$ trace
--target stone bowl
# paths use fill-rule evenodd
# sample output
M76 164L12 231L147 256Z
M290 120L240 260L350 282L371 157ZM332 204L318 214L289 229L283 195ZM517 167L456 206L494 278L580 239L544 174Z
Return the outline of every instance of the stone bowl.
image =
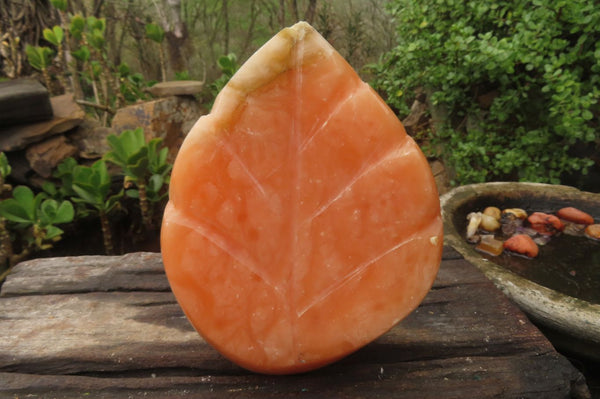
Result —
M583 192L573 187L533 183L498 182L462 186L452 190L441 197L442 214L444 223L445 243L453 247L468 261L476 266L499 288L526 313L531 320L543 331L556 348L573 355L600 362L600 281L600 242L583 237L569 238L565 235L553 238L548 245L540 248L540 255L533 260L506 254L494 257L480 253L464 239L467 223L466 215L473 211L481 211L488 206L496 206L501 209L516 207L532 211L554 212L565 206L574 206L592 215L596 222L600 222L600 194ZM559 243L564 241L568 245L560 244L553 249L553 242ZM580 274L586 281L575 281ZM570 240L581 240L574 245Z

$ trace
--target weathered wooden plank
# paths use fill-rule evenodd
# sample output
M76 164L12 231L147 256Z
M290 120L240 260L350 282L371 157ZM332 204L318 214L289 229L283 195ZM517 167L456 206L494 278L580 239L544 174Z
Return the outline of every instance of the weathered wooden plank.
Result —
M253 374L215 374L207 371L194 373L184 369L174 376L172 370L154 370L128 377L118 376L109 377L61 375L30 375L14 373L0 373L4 388L0 388L0 393L7 392L57 398L98 397L109 398L129 398L133 397L162 398L189 396L207 398L286 398L299 396L337 398L373 398L382 397L431 399L448 398L532 398L586 398L585 382L570 374L565 367L556 367L565 360L555 354L535 354L528 352L509 357L460 357L409 362L379 363L366 365L353 361L352 357L344 361L311 373L293 376L264 376ZM367 346L358 352L359 358L371 349ZM573 384L564 382L573 378Z
M586 388L579 373L560 355L522 313L473 266L452 256L443 262L434 287L417 310L386 334L348 358L320 370L299 376L275 377L252 374L230 363L204 342L188 323L170 291L161 291L166 283L159 254L131 254L124 257L80 257L63 262L59 259L34 261L18 266L3 288L0 300L0 395L37 395L61 398L79 397L92 393L92 397L179 397L186 394L203 397L293 397L305 394L324 397L477 398L507 397L544 398L586 397Z
M0 371L18 371L62 374L101 371L117 371L172 367L211 369L218 364L221 372L238 370L235 366L225 361L211 348L203 342L187 321L171 293L143 292L112 292L65 295L24 296L4 298L0 311ZM538 352L552 352L552 347L526 319L508 306L496 306L497 292L490 294L487 284L474 284L467 288L458 286L433 290L415 312L381 338L369 354L379 361L413 361L432 357L505 355L534 348ZM507 313L514 317L506 318Z
M139 252L120 256L84 256L34 259L20 263L7 278L0 292L0 296L10 296L44 294L60 294L103 291L170 291L169 285L165 275L160 253ZM464 260L452 257L455 252L447 251L451 259L445 260L445 267L441 268L433 287L462 284L488 282L482 273L474 273L472 266L466 264Z
M160 253L139 252L118 256L83 256L35 259L23 262L15 266L13 271L7 278L0 292L0 296L9 296L43 294L58 294L105 291L170 291L169 285L165 275Z

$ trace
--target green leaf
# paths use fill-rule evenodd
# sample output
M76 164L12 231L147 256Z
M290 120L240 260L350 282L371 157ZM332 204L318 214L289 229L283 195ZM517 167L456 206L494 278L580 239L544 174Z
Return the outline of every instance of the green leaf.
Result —
M73 189L79 198L75 197L74 196L73 201L87 204L99 210L103 210L103 205L102 198L98 195L99 194L89 187L77 184L73 184Z
M128 162L129 158L139 151L144 145L144 137L142 128L139 128L134 130L124 130L119 136L112 134L107 137L107 141L111 149L112 150L105 154L105 159L125 169Z
M59 204L58 202L52 199L48 199L41 203L40 212L40 219L43 225L51 225L55 224L68 223L72 221L74 217L74 209L70 201L64 201Z
M71 52L71 53L74 57L80 61L85 62L86 62L90 59L91 55L91 53L88 47L84 45L82 46L76 50Z
M12 170L5 153L4 152L0 152L0 174L4 179L10 174Z
M43 35L46 40L52 44L57 47L61 45L64 38L64 33L63 29L59 26L54 26L52 29L46 28L43 31Z
M165 34L164 30L159 26L153 23L148 23L150 24L146 24L145 29L146 37L153 41L157 43L162 43L163 39L164 41Z
M92 60L90 63L92 67L92 69L93 77L97 79L102 73L103 69L102 64L97 60Z
M157 192L162 188L164 181L164 180L163 176L156 174L155 174L150 177L148 186L151 191Z
M64 232L63 230L55 226L51 225L46 227L46 231L45 238L47 240L52 240L61 236Z
M56 217L54 223L70 223L73 219L75 215L74 209L72 203L69 201L63 201L59 206L56 213Z
M105 154L104 159L121 167L125 175L130 177L135 180L143 178L147 170L148 166L147 145L146 147L143 129L139 128L134 130L126 130L118 136L113 134L108 136L107 141L112 150Z
M55 184L49 181L45 181L42 185L42 190L46 193L51 197L56 197L59 193L57 188Z
M69 28L71 35L77 39L81 39L86 26L86 21L84 17L79 14L75 14L77 15L72 16L70 20L70 26Z
M228 54L220 56L217 61L217 64L221 70L224 74L230 77L236 72L238 68L236 55L233 53Z
M172 164L167 161L168 153L168 148L165 147L161 149L158 148L162 143L162 139L156 138L151 140L148 144L149 172L152 174L159 174L163 176L167 175L172 168Z
M105 209L106 213L109 213L120 206L120 200L123 196L125 191L121 190L118 193L113 195L109 197L105 203Z
M34 221L36 218L36 199L32 191L29 187L25 186L17 186L13 191L13 197L16 202L21 206L27 216L27 219Z
M7 220L18 223L22 223L26 225L32 225L35 221L30 218L26 210L15 200L11 198L0 202L0 215Z
M149 170L149 166L148 151L147 147L142 147L139 151L131 156L128 161L126 169L126 174L132 178L136 181L143 180Z
M111 180L106 164L103 160L99 160L90 166L79 165L73 169L73 191L78 195L71 198L74 202L87 204L98 211L102 211L107 213L116 206L116 202L120 198L121 194L114 195L109 197Z
M90 167L94 173L97 180L94 180L94 183L101 187L103 191L107 191L110 185L110 177L106 163L102 160L98 160Z
M89 35L88 36L88 41L90 45L98 50L102 49L105 43L104 31L97 29L93 29Z
M39 207L40 222L42 226L48 226L56 224L67 223L71 222L74 217L74 208L70 201L63 201L60 203L53 199L46 199L41 204L40 209Z
M125 77L130 75L131 73L131 69L128 64L127 64L123 62L118 66L118 72L121 77Z
M28 44L25 49L28 61L32 67L36 69L41 71L46 69L51 64L54 53L50 48L46 47L32 46Z
M101 32L103 34L106 28L106 22L105 18L97 18L93 16L89 16L86 20L86 24L88 28L90 31L97 30Z
M140 199L139 198L139 190L135 189L129 189L125 191L125 194L130 198Z
M40 216L41 204L42 206L43 201L47 199L48 197L47 193L43 192L41 192L36 195L35 196L33 202L33 211L34 219L38 219Z
M50 0L50 2L54 7L63 12L66 12L67 10L67 0Z

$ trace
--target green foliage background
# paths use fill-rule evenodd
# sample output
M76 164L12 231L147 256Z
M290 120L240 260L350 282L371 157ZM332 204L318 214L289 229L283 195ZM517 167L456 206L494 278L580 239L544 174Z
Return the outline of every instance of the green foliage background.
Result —
M565 174L585 173L593 163L589 156L576 156L575 147L586 147L590 156L598 150L598 107L600 71L600 9L593 0L508 0L502 1L420 0L390 0L387 7L396 22L397 46L386 54L374 68L375 78L373 85L386 95L388 103L404 115L418 92L426 92L437 124L432 140L452 171L455 184L500 180L514 180L558 183Z

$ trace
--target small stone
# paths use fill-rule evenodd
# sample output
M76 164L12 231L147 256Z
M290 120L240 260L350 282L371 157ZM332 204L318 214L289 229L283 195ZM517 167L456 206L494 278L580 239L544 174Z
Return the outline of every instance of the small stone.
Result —
M600 224L594 224L587 226L585 230L585 234L589 237L598 240L600 240Z
M557 217L553 215L540 212L535 212L528 217L528 221L533 229L539 233L545 235L553 235L563 231L564 230L564 226L562 222Z
M58 164L68 157L74 156L78 152L77 147L68 142L65 136L59 135L48 139L42 142L30 145L26 151L26 157L30 164L32 169L41 176L45 178L51 177L52 172Z
M408 134L412 136L419 132L419 125L423 124L424 120L427 116L427 104L417 99L413 103L411 107L410 112L406 118L401 121L406 130Z
M500 227L500 222L495 218L494 217L487 214L482 214L481 217L481 222L480 227L485 230L489 232L493 232L499 229Z
M114 133L113 129L101 126L96 120L86 119L82 124L69 135L70 140L78 146L78 157L86 159L96 159L101 157L111 149L106 139L109 134Z
M40 141L47 137L66 132L80 125L84 121L85 114L79 105L75 103L71 93L50 98L54 114L54 118L48 121L39 122L30 124L22 124L0 129L0 151L4 152L17 150L25 148L29 144Z
M523 234L518 234L511 237L503 243L504 248L508 250L525 256L531 258L533 258L537 256L539 252L539 249L537 245L530 236Z
M484 215L486 215L490 216L499 221L501 218L501 212L499 208L492 206L488 207L486 207L483 212Z
M474 243L479 242L479 236L475 235L480 225L482 218L481 212L472 212L466 216L469 222L467 226L466 238L468 242Z
M528 215L526 211L522 209L518 208L508 208L510 209L505 209L502 211L502 215L508 214L512 214L516 217L520 219L526 219Z
M501 218L501 229L502 233L506 236L511 236L517 232L517 231L523 227L523 219L519 218L512 213L504 213Z
M582 236L587 225L574 223L573 222L565 221L564 223L565 227L563 231L564 234L572 236Z
M572 207L564 207L559 210L556 214L559 218L578 224L588 225L594 223L594 219L591 215L576 208Z
M128 106L120 109L116 112L111 125L112 129L117 135L126 130L133 130L137 128L143 128L146 141L155 138L162 138L165 146L169 148L169 159L173 160L183 140L191 128L205 112L201 107L198 101L191 97L172 96Z
M480 243L475 248L480 251L488 254L494 256L500 255L503 251L503 242L499 240L495 239L493 235L482 235Z

